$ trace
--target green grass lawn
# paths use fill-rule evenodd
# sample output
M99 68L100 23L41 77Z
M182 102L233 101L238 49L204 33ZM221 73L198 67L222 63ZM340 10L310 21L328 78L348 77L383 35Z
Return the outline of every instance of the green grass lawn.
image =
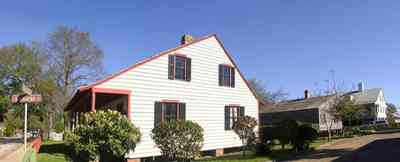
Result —
M296 154L292 149L291 145L287 145L285 150L282 150L280 145L274 145L272 148L272 152L265 156L255 155L248 152L246 157L242 157L241 152L238 152L226 154L222 157L214 157L202 159L197 161L198 162L253 162L262 162L271 161L271 159L284 159L288 157ZM45 141L41 147L38 158L38 162L68 162L65 156L67 152L66 146L61 142ZM320 138L312 143L310 147L316 148L328 141L326 139Z
M66 151L66 146L61 142L49 141L45 141L42 145L40 149L38 158L38 162L67 162L66 157L65 159Z

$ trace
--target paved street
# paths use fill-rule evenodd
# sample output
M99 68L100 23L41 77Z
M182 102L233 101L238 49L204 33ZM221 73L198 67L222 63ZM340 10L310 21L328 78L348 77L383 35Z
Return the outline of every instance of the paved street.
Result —
M386 134L377 134L359 137L338 140L331 143L325 144L323 145L314 152L309 154L295 157L289 161L296 162L400 162L400 133L388 133Z
M19 138L11 138L3 137L5 138L0 138L0 162L7 161L13 161L10 159L20 158L17 156L23 156L23 153L19 153L18 150L21 148L23 148L23 139ZM22 151L24 150L22 149L21 149Z

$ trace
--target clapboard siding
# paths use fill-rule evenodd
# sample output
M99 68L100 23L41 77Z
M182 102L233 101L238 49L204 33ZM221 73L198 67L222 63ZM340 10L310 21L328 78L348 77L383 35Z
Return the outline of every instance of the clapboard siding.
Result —
M190 82L168 79L168 55L164 55L158 58L125 72L120 75L98 85L95 87L125 89L132 91L131 98L131 120L142 131L142 140L137 146L134 152L128 153L128 158L137 158L161 155L151 138L150 133L154 126L154 102L165 99L176 100L186 103L186 119L194 121L203 126L205 143L203 150L209 150L223 148L236 147L241 145L240 141L233 131L224 131L224 106L231 104L238 104L245 107L245 114L258 118L258 102L253 94L239 74L236 69L235 88L225 87L218 86L218 64L226 64L234 66L215 37L211 37L172 52L169 54L184 54L192 59L192 77Z

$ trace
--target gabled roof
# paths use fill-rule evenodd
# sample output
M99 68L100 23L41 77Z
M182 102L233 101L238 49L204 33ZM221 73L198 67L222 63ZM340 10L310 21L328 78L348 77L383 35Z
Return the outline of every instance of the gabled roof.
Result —
M353 96L353 101L354 99L355 104L372 104L376 102L382 90L381 88L372 88L374 89L369 89L361 91L354 91L347 94L345 95L352 96Z
M240 70L231 56L223 45L222 41L218 38L216 34L212 34L198 39L196 39L192 42L186 44L180 45L176 47L159 53L149 57L121 71L106 77L106 78L90 84L85 86L81 86L78 90L78 92L87 90L92 88L107 81L125 73L148 62L149 62L158 58L165 55L183 48L199 42L213 37L215 38L222 48L224 52L237 70L239 74L243 79L247 86L251 91L255 98L262 103L263 103L257 96L254 89L252 89L252 88Z
M329 101L331 99L335 96L334 95L331 95L327 96L323 96L313 97L306 99L299 99L284 101L276 104L263 107L260 111L260 113L282 112L285 111L293 111L309 109L313 109L318 108Z
M322 105L327 102L334 97L336 96L334 95L327 95L329 96L324 96L314 97L307 99L300 99L290 100L278 103L277 104L264 106L260 111L260 113L268 113L275 112L292 111L309 109L318 108ZM369 89L361 91L352 91L347 93L341 94L339 95L342 96L353 96L353 101L357 104L359 105L364 104L372 104L376 102L382 90L381 88L372 88L374 89Z

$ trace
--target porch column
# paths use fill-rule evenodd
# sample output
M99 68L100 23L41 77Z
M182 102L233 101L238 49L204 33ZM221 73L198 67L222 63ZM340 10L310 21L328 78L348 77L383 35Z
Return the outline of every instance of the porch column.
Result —
M73 131L75 128L75 112L72 112L71 117L71 127Z
M92 87L92 91L90 92L92 92L91 96L92 94L92 101L91 110L92 112L96 112L95 106L96 104L96 93Z

